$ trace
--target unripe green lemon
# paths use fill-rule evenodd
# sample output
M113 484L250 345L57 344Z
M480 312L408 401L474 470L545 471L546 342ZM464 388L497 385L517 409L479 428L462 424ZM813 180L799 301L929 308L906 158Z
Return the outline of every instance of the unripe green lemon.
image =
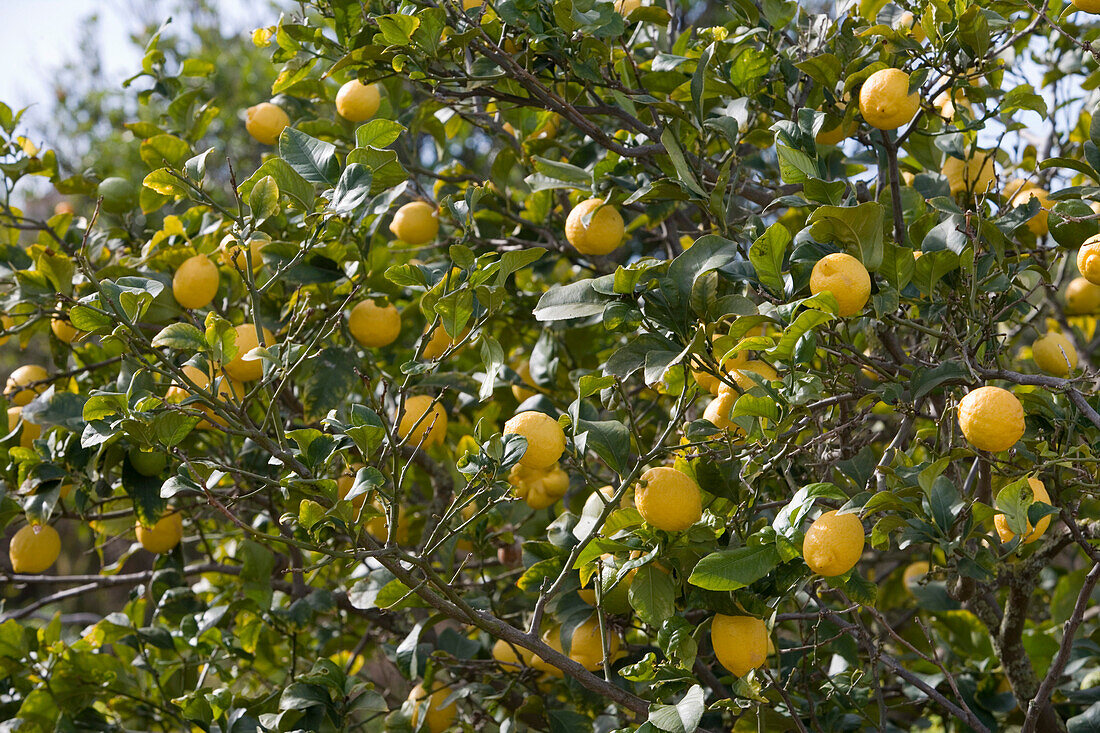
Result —
M128 180L120 177L108 177L101 182L98 187L98 196L102 198L101 208L111 213L120 214L128 212L137 205L139 196L139 189Z

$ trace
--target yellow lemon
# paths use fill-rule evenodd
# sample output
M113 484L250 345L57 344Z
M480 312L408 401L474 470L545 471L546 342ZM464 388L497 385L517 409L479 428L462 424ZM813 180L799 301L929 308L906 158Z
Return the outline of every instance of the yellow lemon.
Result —
M1072 0L1072 3L1075 8L1082 11L1095 14L1100 14L1100 0Z
M238 382L226 376L222 376L218 382L217 396L221 402L226 403L242 399L245 393L244 387ZM211 378L209 374L192 365L185 365L182 370L187 378L199 388L205 390L209 389L211 384ZM191 388L187 385L172 385L166 392L165 400L170 403L178 404L192 395ZM200 429L213 429L215 423L224 427L225 422L214 410L204 404L199 404L194 406L208 416L210 420L203 420L196 426Z
M456 702L446 703L447 699L453 691L445 685L436 689L429 694L421 683L415 686L409 694L409 698L414 704L411 720L413 730L419 730L422 722L425 729L430 733L443 733L452 727L457 717L457 709Z
M384 347L394 342L399 336L401 329L400 315L396 307L388 303L380 307L373 299L367 299L357 304L351 311L348 321L348 328L352 335L362 346L371 348Z
M457 338L453 339L449 336L442 325L438 325L432 332L422 352L422 358L429 360L434 360L439 358L450 349L460 343L468 336L471 329L467 328L462 331Z
M994 157L981 151L975 151L969 159L965 160L953 157L947 157L942 167L941 172L947 179L952 194L958 194L963 192L982 193L988 189L995 176Z
M263 374L263 365L259 359L247 361L242 358L260 345L257 338L256 327L253 323L246 323L235 327L237 354L224 368L225 372L232 378L240 382L254 381L261 378ZM272 346L275 342L273 333L268 328L262 328L264 346Z
M768 638L766 626L762 619L748 616L734 616L717 614L712 621L711 630L712 645L719 662L736 677L742 677L765 663L768 651Z
M1024 545L1038 540L1049 526L1051 517L1048 515L1039 520L1038 524L1033 527L1029 519L1027 525L1028 533L1023 540ZM1033 501L1052 505L1050 497L1042 481L1034 478L1027 478L1033 494ZM994 519L995 528L1003 543L1008 543L1016 536L1008 526L1007 520L1004 514L995 514Z
M912 12L907 10L901 13L896 19L893 27L900 32L905 33L918 43L923 43L927 38L923 28Z
M1027 221L1027 228L1037 237L1044 237L1049 231L1049 210L1053 204L1048 192L1040 187L1020 179L1014 179L1005 186L1004 194L1007 198L1010 206L1024 206L1034 199L1038 201L1040 210Z
M1078 361L1078 354L1070 339L1060 332L1050 332L1036 340L1032 345L1032 357L1039 369L1049 374L1060 377L1066 377L1076 368Z
M616 11L622 16L626 18L636 9L642 5L641 0L615 0L614 7Z
M701 519L702 510L700 489L697 483L686 474L674 468L666 467L655 467L644 472L640 478L635 493L635 504L643 519L651 526L669 532L685 530Z
M492 657L502 666L510 671L514 671L522 666L530 666L530 662L533 654L528 650L519 646L515 646L502 639L497 639L492 648Z
M13 572L19 574L39 574L50 568L58 558L61 546L58 532L50 525L26 525L16 532L9 545L9 557Z
M528 360L524 359L516 365L515 370L523 382L527 387L516 385L511 385L511 390L517 402L522 402L538 394L537 387L534 383L530 371L530 364Z
M834 510L823 514L814 521L806 533L803 545L803 557L813 573L827 577L842 575L853 568L861 556L865 543L864 528L858 516L853 513L839 514Z
M389 226L391 232L400 240L412 245L421 245L432 241L437 236L439 228L438 209L424 201L414 201L399 208Z
M1009 449L1023 436L1025 428L1025 416L1023 408L1017 397L1007 390L998 387L986 386L970 391L958 404L958 423L967 441L976 448L992 452L997 452Z
M821 129L815 136L815 142L820 145L836 145L854 134L858 131L858 124L854 119L844 124L843 119L839 119L828 117Z
M389 534L389 518L388 511L381 500L377 497L370 503L373 507L382 513L382 515L373 517L366 522L365 527L368 533L381 543L387 541ZM397 526L393 537L398 544L407 544L409 537L409 529L406 517L406 511L404 506L398 506ZM356 499L361 500L365 494Z
M736 434L743 434L743 430L730 419L730 414L739 395L740 394L723 384L717 397L710 401L704 410L703 418L720 430L727 431L732 431Z
M182 516L176 512L169 512L160 518L153 527L147 528L140 523L136 524L136 535L143 548L152 553L163 554L169 552L178 545L182 538L183 533Z
M571 210L567 218L565 229L566 239L579 253L591 255L606 255L620 246L624 235L624 222L616 207L605 205L602 199L594 198L583 201ZM588 224L584 221L587 216Z
M1100 235L1095 235L1084 242L1078 252L1076 260L1078 269L1081 275L1092 284L1100 286Z
M255 232L250 239L246 248L238 238L231 234L227 234L220 242L220 259L229 268L243 273L248 270L248 261L251 257L253 271L259 269L263 264L261 251L271 240L266 236Z
M912 587L916 586L919 582L930 570L930 564L926 561L915 561L907 566L903 573L903 584L905 588L911 592Z
M31 401L47 387L42 382L48 378L48 374L42 366L30 364L19 367L12 372L6 383L5 394L12 403L17 406L24 406ZM34 383L40 383L33 387L25 388Z
M1084 315L1097 313L1100 309L1100 285L1092 283L1083 277L1076 277L1067 286L1065 298L1065 306L1067 314L1076 315Z
M723 382L717 376L701 371L693 371L692 374L699 386L712 394L717 395L720 387ZM748 362L748 352L742 351L725 361L722 367L722 371L728 375L741 366Z
M519 462L525 467L537 469L548 469L560 459L566 447L566 438L563 430L555 419L544 413L533 411L524 411L513 417L506 422L503 433L523 435L527 443L525 451Z
M757 360L750 360L730 373L736 384L743 391L747 391L754 387L758 386L757 381L747 373L751 373L762 377L766 382L777 381L778 375L774 368L765 362Z
M512 486L514 494L525 501L533 509L538 510L551 506L564 496L568 490L570 483L569 475L556 463L545 469L532 468L519 463L511 468L507 479Z
M934 100L932 105L939 109L942 117L949 121L954 118L957 109L964 108L973 114L973 108L962 89L957 89L953 93L949 90L943 90Z
M597 615L593 616L575 628L572 636L568 657L592 672L602 667L604 658L602 637L606 636L608 641L608 661L613 660L617 655L620 645L619 636L609 629L605 628L602 635Z
M337 111L340 116L352 122L361 122L369 119L375 115L380 105L380 90L377 84L365 84L356 79L344 83L337 93L335 102Z
M832 253L819 260L812 270L810 281L811 293L816 294L827 291L833 294L839 304L839 315L844 317L853 315L861 311L869 299L871 284L868 271L858 259L845 253Z
M0 316L0 338L0 346L8 342L15 324L14 321L10 316L4 314Z
M427 448L436 445L442 444L446 433L448 420L447 415L441 404L433 404L432 396L418 395L406 399L405 410L398 424L398 434L401 439L409 438L409 443Z
M869 124L878 129L889 130L895 129L909 122L916 114L920 106L920 101L917 93L909 93L909 75L901 70L889 68L880 70L872 74L862 85L859 96L860 113Z
M219 282L219 273L216 265L205 255L196 255L184 261L177 270L173 278L173 295L181 307L189 309L196 309L205 307L211 303L217 293Z
M8 433L14 431L22 419L22 431L20 437L20 445L25 448L29 448L33 447L33 443L41 434L41 427L22 418L22 406L13 406L8 408L7 412L8 416Z
M277 143L281 132L291 123L286 111L274 104L269 102L264 102L248 108L246 114L246 129L252 137L262 144L273 145Z

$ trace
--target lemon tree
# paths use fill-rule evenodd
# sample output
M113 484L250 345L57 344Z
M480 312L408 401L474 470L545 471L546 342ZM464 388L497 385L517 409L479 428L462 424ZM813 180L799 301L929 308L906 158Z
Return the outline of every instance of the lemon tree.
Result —
M587 0L308 1L290 4L243 38L151 28L130 86L57 99L60 140L31 140L21 112L0 104L0 322L8 430L0 439L0 519L9 558L0 570L0 718L9 730L396 731L1087 731L1100 727L1100 620L1093 608L1100 579L1100 334L1100 111L1099 20L1092 3L694 3Z

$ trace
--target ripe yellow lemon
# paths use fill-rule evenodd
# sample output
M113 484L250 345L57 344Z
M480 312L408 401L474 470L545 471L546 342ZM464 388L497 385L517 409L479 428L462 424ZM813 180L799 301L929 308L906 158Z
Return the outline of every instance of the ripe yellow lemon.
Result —
M717 395L720 387L723 382L716 376L706 372L700 371L693 371L692 374L699 386L712 394ZM723 374L730 374L735 370L749 361L747 352L741 351L725 361L722 367Z
M912 587L916 586L919 582L930 570L930 564L926 561L915 561L907 566L904 571L902 579L904 587L911 592Z
M768 638L766 626L762 619L748 616L733 616L717 614L712 621L711 630L712 645L719 662L731 673L737 677L742 677L765 663L768 650Z
M1092 283L1083 277L1077 277L1070 281L1066 288L1065 303L1066 314L1075 315L1087 315L1097 313L1100 309L1100 285Z
M365 84L356 79L344 83L337 93L335 102L337 111L340 116L352 122L361 122L369 119L376 114L380 104L380 90L377 84Z
M205 307L211 303L217 293L219 282L219 273L216 265L205 255L200 254L189 258L180 265L173 278L173 295L181 307L189 309L196 309Z
M14 320L9 316L3 313L0 317L0 339L0 345L7 343L11 336L11 333L15 325Z
M1023 436L1025 428L1025 415L1022 405L1016 396L1007 390L992 386L986 386L970 391L958 404L958 423L967 441L976 448L992 452L997 452L1009 449Z
M541 509L551 506L564 496L570 485L569 475L556 463L546 469L532 468L519 463L511 468L508 479L513 488L513 494L522 499L533 509Z
M7 412L8 418L8 433L14 431L22 419L22 430L20 436L20 445L25 448L31 448L34 442L41 434L41 427L22 418L22 406L13 406L8 408Z
M1077 266L1080 273L1086 280L1095 285L1100 285L1100 235L1094 235L1083 243L1077 254Z
M723 384L718 395L708 403L704 411L703 418L720 430L731 431L735 434L743 434L743 430L730 419L730 415L736 401L740 394Z
M949 121L954 118L957 109L964 108L973 114L973 106L966 97L963 89L956 89L953 93L948 90L943 90L934 100L932 105L939 109L942 117Z
M815 142L820 145L836 145L854 134L858 131L858 123L853 119L846 123L841 119L829 117L826 121L822 128L815 137Z
M994 159L992 155L976 150L969 159L965 160L953 157L947 157L940 172L947 178L951 194L958 194L963 192L982 193L988 189L995 176Z
M264 246L271 242L267 236L256 233L250 238L247 248L237 237L229 233L220 241L220 259L229 268L243 273L248 270L248 261L250 256L253 270L259 269L263 264L261 253Z
M868 271L858 259L845 253L832 253L819 260L812 270L810 281L811 293L832 292L838 303L840 316L845 317L853 315L861 311L869 299L871 283Z
M767 382L778 380L778 375L774 368L765 362L757 360L750 360L730 373L737 386L743 391L747 391L754 387L758 386L757 381L749 373L761 376Z
M380 498L375 497L370 504L382 514L371 518L365 524L365 530L380 542L388 541L389 531L389 513ZM398 506L397 526L393 537L398 544L407 544L409 539L409 528L406 516L406 510L404 506ZM366 495L362 495L355 500L360 501Z
M153 527L144 527L140 522L136 524L136 535L143 548L152 553L163 554L169 552L178 545L182 538L183 533L182 516L176 512L170 512L161 517Z
M217 396L220 401L224 403L241 400L245 394L245 390L242 384L222 374L218 383ZM192 365L185 365L182 370L187 378L202 390L209 390L211 383L211 378L209 374ZM172 386L166 391L165 400L170 403L178 404L192 395L191 386L184 384L177 384ZM213 429L215 423L224 427L225 421L212 409L205 404L196 404L196 408L207 415L210 420L203 420L196 426L200 429Z
M1075 8L1082 11L1095 14L1100 14L1100 0L1072 0L1072 3Z
M50 327L52 332L57 339L65 343L71 344L78 336L81 332L73 326L67 319L58 317L51 319Z
M260 379L263 375L263 366L260 360L245 361L243 357L260 345L257 338L256 327L253 323L247 323L235 327L237 352L236 356L224 367L225 372L232 378L240 382L246 382ZM266 327L262 329L264 346L272 346L275 342L273 333Z
M384 347L394 342L399 336L401 329L401 319L396 307L388 303L380 307L373 299L367 299L357 304L351 311L348 321L348 328L354 338L363 346L371 348Z
M412 245L421 245L432 241L437 236L439 228L438 209L424 201L414 201L400 207L389 226L391 232L400 240Z
M467 328L462 331L457 338L453 339L449 336L442 325L438 325L431 333L428 341L425 345L422 352L422 358L429 360L434 360L439 358L450 349L460 343L468 336L471 329Z
M524 359L516 365L515 370L525 386L515 385L511 385L511 390L517 402L522 402L538 394L537 387L534 383L530 371L530 364L528 360Z
M614 8L622 17L627 18L636 9L642 5L641 0L615 0Z
M919 96L915 93L909 93L909 75L901 70L889 68L880 70L872 74L862 85L859 96L860 111L866 121L873 127L884 130L896 129L912 120L920 106Z
M60 539L56 529L48 525L33 526L27 524L15 533L9 546L9 558L14 572L20 574L35 574L42 573L53 565L60 553Z
M1048 192L1040 187L1020 179L1014 179L1005 186L1004 194L1008 200L1008 204L1013 207L1027 205L1033 198L1039 202L1040 210L1027 221L1027 228L1037 237L1044 237L1049 231L1049 211L1053 204Z
M527 443L525 451L519 462L523 466L535 469L547 469L557 463L566 449L566 438L563 430L555 419L544 413L533 411L524 411L505 422L503 433L523 435Z
M429 694L421 683L415 686L410 693L409 698L415 706L412 711L411 722L413 730L418 730L422 722L429 733L444 733L452 728L457 717L457 709L456 702L445 704L452 691L448 686L439 687Z
M839 514L834 510L823 514L814 521L806 533L803 545L803 557L813 573L827 577L842 575L853 568L862 554L865 543L864 528L857 514L851 513Z
M594 671L602 667L604 657L603 650L603 645L598 617L594 615L575 629L571 641L568 657L580 664L590 671ZM620 645L619 636L610 630L605 628L602 635L608 638L608 661L613 660L617 655Z
M494 644L492 650L492 657L502 666L510 671L514 671L522 666L530 666L530 662L532 655L530 651L521 647L515 646L502 639L498 639Z
M425 448L442 443L446 433L448 420L446 412L441 404L433 404L432 396L418 395L406 399L405 410L398 424L398 434L401 439L409 438L410 445L420 445Z
M42 366L30 364L19 367L12 372L7 381L4 395L15 405L20 407L26 405L46 388L46 384L38 384L34 387L24 388L31 384L41 382L48 378L48 374Z
M644 472L640 478L635 493L635 504L643 519L651 526L666 531L682 531L692 526L701 518L702 510L700 489L697 483L688 475L674 468L666 467L655 467Z
M624 233L624 223L621 215L615 207L605 204L602 199L594 198L583 201L571 210L567 218L565 229L566 239L579 253L591 255L606 255L619 247L622 242ZM588 224L583 220L589 216Z
M1033 526L1029 520L1027 524L1028 531L1022 543L1027 544L1039 539L1049 526L1051 517L1048 515L1039 520L1038 524ZM1010 530L1005 514L995 514L994 519L995 529L1003 543L1009 543L1016 535ZM1033 501L1048 504L1053 504L1043 482L1034 478L1027 478L1033 494Z
M912 12L907 10L900 14L896 19L893 27L900 32L905 33L918 43L922 43L928 38L921 25Z
M1052 331L1033 342L1032 347L1033 359L1040 370L1054 376L1066 377L1077 367L1078 359L1078 354L1070 339L1061 333Z
M246 129L253 138L264 145L273 145L277 143L281 132L291 123L286 111L271 102L264 102L248 108L246 114Z

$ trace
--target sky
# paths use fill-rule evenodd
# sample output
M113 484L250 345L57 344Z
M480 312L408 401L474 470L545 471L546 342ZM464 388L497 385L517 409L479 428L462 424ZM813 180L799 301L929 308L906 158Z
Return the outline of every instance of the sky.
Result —
M140 69L140 52L127 35L140 26L137 20L139 8L141 17L155 17L160 22L170 16L173 3L168 0L3 0L3 21L0 25L0 100L16 108L49 101L56 72L64 61L76 58L77 43L88 16L98 13L102 21L98 26L99 44L102 50L107 82L117 84ZM210 0L221 10L229 30L248 32L257 26L275 22L277 15L268 9L258 12L254 8L264 8L266 3L254 0Z

